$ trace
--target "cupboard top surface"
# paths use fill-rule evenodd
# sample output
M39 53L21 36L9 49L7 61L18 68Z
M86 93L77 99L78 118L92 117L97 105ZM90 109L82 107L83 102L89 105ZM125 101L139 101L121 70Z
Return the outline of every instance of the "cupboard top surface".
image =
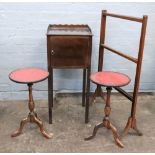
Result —
M92 34L91 30L88 25L60 25L52 24L54 25L50 25L48 26L47 35L62 35L66 36L66 35L70 36L74 35L81 36L92 36Z

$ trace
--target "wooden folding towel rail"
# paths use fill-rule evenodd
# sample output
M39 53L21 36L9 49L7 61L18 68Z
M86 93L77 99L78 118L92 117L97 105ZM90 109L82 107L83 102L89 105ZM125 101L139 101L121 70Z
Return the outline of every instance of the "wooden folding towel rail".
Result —
M121 88L119 87L115 87L115 89L127 98L132 102L131 113L130 117L129 117L128 121L124 130L124 135L126 135L131 127L133 129L139 134L137 135L142 135L142 133L137 129L136 122L136 110L137 100L139 88L140 79L142 62L144 46L146 30L147 22L147 18L149 18L145 15L144 14L143 18L139 18L128 16L121 15L109 13L105 10L102 11L101 20L101 26L100 37L99 54L99 58L98 71L102 71L103 67L103 63L104 49L106 49L130 61L135 63L136 65L136 71L135 75L134 88L133 95L131 95ZM114 49L106 45L105 46L105 41L106 23L106 19L107 17L111 17L118 18L131 21L137 22L141 23L142 27L141 28L140 40L139 45L138 58L135 58L126 54L125 54L122 52ZM94 94L93 95L93 99L94 101L95 97L99 96L103 97L103 93L101 88L98 84Z

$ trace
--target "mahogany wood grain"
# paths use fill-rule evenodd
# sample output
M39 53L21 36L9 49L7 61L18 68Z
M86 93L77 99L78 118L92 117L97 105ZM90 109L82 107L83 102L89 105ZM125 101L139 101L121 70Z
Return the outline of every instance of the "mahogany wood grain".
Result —
M119 147L123 148L124 146L122 142L121 141L116 128L113 126L110 120L110 116L109 118L111 111L110 102L110 98L112 87L108 87L106 88L107 92L107 96L106 103L104 110L105 115L102 122L95 126L93 131L92 135L86 138L85 139L85 140L89 140L93 139L96 135L97 132L99 128L103 128L104 127L111 130L113 135L113 137L115 141L115 142Z
M106 49L110 51L123 57L133 62L137 63L138 60L135 58L131 56L124 54L124 53L114 49L106 45L102 44L100 45L102 46Z
M130 16L121 15L117 14L109 13L105 10L103 12L102 10L101 21L101 30L100 37L99 54L98 71L102 71L103 69L104 50L104 48L127 59L136 64L136 68L134 86L133 95L129 95L126 91L121 88L117 87L114 87L116 90L126 97L132 102L131 113L130 117L129 117L128 121L124 130L124 135L128 133L128 131L130 128L134 129L137 133L138 135L142 135L142 133L137 129L136 120L136 108L138 95L140 79L142 62L143 56L144 47L146 31L147 23L148 16L144 15L143 18L139 18ZM111 17L118 18L135 22L138 22L142 25L141 30L139 46L138 57L136 58L133 57L125 54L124 53L105 45L105 33L106 21L107 17ZM97 87L93 96L94 101L96 99L94 98L98 95L99 95L103 94L102 90L98 84Z
M48 96L49 116L49 122L51 125L52 121L52 117L53 97L53 69L72 69L70 68L77 69L83 69L83 79L82 106L85 106L86 110L85 119L86 124L88 122L89 108L89 98L86 97L90 88L89 87L90 80L86 77L90 77L91 59L92 34L91 30L88 25L61 25L52 24L54 25L49 25L47 32L47 50L48 66L48 70L50 74L48 81ZM86 73L87 70L87 75Z
M103 14L107 16L118 18L128 20L142 23L143 22L143 18L134 17L130 16L121 15L117 14L104 12Z

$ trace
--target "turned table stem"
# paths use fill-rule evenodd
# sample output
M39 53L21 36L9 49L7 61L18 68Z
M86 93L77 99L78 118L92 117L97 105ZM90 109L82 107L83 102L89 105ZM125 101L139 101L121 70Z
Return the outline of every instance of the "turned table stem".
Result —
M28 105L30 112L30 113L34 113L34 109L35 107L33 99L32 90L32 85L34 84L28 84L29 96L29 101Z
M92 136L91 136L87 138L85 138L85 140L89 140L95 137L96 134L99 128L104 127L108 129L111 129L115 142L119 147L123 148L124 146L119 137L118 132L117 134L117 129L114 127L110 121L110 118L109 118L111 110L110 103L110 98L112 87L108 87L106 88L107 92L106 104L104 110L105 115L102 122L95 126L93 132Z
M45 131L43 125L42 121L38 118L37 114L34 110L35 106L33 99L32 91L32 87L33 83L26 84L28 85L29 94L29 98L28 107L30 111L27 117L25 118L21 121L19 129L12 134L12 135L10 136L15 137L21 134L23 129L24 125L29 122L31 123L35 123L39 126L40 130L40 131L44 137L49 138L47 139L52 138L53 134L50 134Z

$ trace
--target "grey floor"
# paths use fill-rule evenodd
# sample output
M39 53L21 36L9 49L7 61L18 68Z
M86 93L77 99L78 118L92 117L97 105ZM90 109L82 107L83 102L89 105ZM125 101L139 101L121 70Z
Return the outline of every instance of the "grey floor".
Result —
M0 152L67 152L155 152L155 95L151 94L141 94L138 99L137 114L137 122L138 128L142 131L144 135L140 137L135 135L131 129L130 131L131 133L122 139L125 146L125 148L121 149L115 145L112 135L110 131L104 128L99 130L96 136L93 140L85 142L83 138L89 136L92 132L94 125L98 123L102 120L103 116L103 109L104 105L101 99L97 99L97 103L90 107L90 123L86 124L84 122L84 109L81 105L81 95L72 96L74 95L61 95L57 96L54 107L53 112L53 125L48 124L48 117L47 100L36 101L36 109L41 119L42 119L47 130L54 133L53 139L47 140L41 135L37 126L33 124L28 124L24 129L23 134L15 138L11 138L10 135L19 125L20 120L26 116L28 112L27 105L27 101L0 101ZM130 113L131 103L122 96L120 95L114 94L111 99L112 105L111 120L118 130L120 134L125 126Z

